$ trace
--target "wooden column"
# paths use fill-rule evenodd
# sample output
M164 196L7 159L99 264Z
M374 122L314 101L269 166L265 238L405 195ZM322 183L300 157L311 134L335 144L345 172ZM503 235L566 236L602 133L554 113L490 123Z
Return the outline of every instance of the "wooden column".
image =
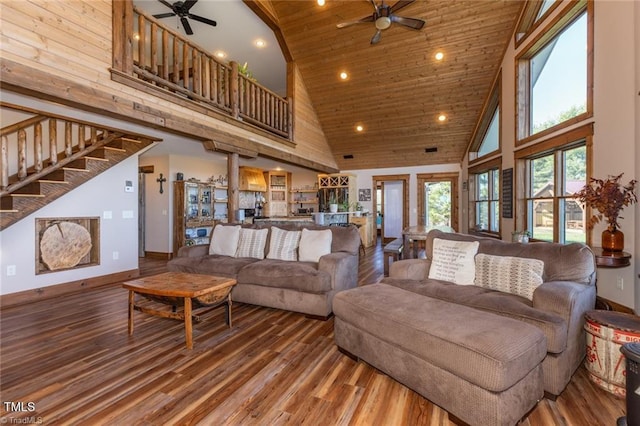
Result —
M236 213L239 208L239 153L227 153L228 191L228 214L229 222L235 222L236 218Z

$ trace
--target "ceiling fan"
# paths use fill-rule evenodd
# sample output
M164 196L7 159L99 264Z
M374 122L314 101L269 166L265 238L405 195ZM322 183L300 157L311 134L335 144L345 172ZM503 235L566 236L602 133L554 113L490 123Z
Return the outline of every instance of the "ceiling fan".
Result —
M416 0L402 0L398 1L392 6L385 4L384 0L379 5L373 0L368 0L374 7L373 14L356 21L350 21L339 23L336 28L344 28L356 24L373 22L376 28L376 32L371 40L371 44L376 44L381 40L382 31L390 27L393 22L413 29L420 30L425 24L425 20L414 18L408 18L395 15L396 12L414 2Z
M187 35L193 35L193 31L189 23L188 18L213 26L217 25L216 21L189 13L190 9L196 4L198 0L177 1L172 4L165 0L158 0L158 1L172 10L172 12L153 15L154 18L160 19L174 16L178 16L182 24Z

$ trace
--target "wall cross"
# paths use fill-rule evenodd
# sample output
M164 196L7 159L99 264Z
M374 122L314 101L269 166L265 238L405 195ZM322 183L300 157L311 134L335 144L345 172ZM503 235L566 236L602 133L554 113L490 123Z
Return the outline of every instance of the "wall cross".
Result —
M163 189L163 183L167 181L167 179L162 175L164 174L160 173L160 177L156 179L157 183L158 181L160 185L159 193L161 194L164 192Z

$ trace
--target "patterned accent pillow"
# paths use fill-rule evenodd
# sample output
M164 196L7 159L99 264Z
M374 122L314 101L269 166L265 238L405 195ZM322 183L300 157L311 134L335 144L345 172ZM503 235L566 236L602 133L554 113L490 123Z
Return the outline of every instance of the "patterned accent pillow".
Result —
M272 226L271 228L270 245L267 259L272 259L292 261L297 261L297 251L301 234L301 231L288 231Z
M515 294L526 298L532 300L535 289L544 282L542 278L544 267L544 262L538 259L504 256L497 256L480 253L476 257L476 272L475 285L482 287Z
M213 229L209 250L209 254L215 254L229 256L233 257L236 252L238 244L240 232L240 225L230 226L219 224Z
M476 255L479 245L479 241L456 241L434 238L433 243L433 251L431 267L430 268L428 278L433 279L437 279L451 282L461 285L474 285L475 265L474 256Z
M265 255L264 251L268 234L268 229L253 229L241 228L240 233L238 247L234 257L241 258L251 258L264 259Z
M332 237L332 231L328 229L315 231L303 228L299 245L299 261L315 262L319 262L320 258L325 255L331 253Z

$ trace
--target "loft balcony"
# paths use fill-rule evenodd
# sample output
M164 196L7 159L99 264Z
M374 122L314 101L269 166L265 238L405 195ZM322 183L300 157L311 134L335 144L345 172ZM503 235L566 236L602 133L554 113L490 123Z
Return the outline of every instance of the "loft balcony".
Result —
M143 11L133 6L131 1L114 2L114 54L112 75L115 80L195 110L204 107L292 142L293 121L291 100L280 96L241 73L236 62L224 63L205 50Z

